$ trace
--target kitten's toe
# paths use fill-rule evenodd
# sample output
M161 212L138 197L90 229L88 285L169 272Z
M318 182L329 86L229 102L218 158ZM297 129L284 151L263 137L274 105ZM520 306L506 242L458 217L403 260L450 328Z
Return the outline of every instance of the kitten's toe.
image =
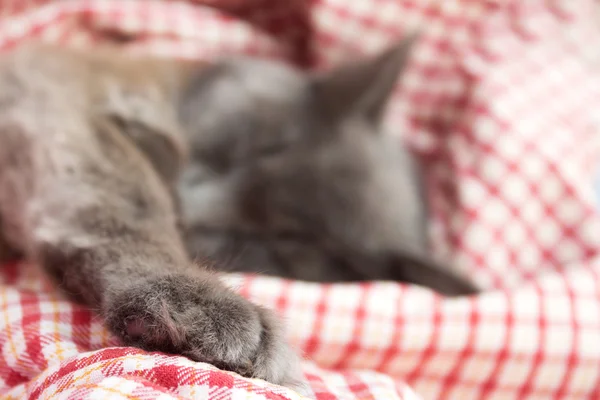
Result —
M287 344L277 320L272 313L253 304L221 285L212 277L201 278L184 275L169 275L138 282L114 295L105 305L106 320L111 330L121 337L125 344L149 350L184 355L196 361L208 362L222 369L230 370L248 377L257 378L306 392L306 388L299 366L299 359Z
M303 394L310 391L308 386L301 371L300 364L300 360L298 356L287 343L283 330L279 321L272 312L261 307L255 306L260 317L262 328L260 345L256 352L253 364L253 377L259 378L269 381L278 383L284 386L289 387Z

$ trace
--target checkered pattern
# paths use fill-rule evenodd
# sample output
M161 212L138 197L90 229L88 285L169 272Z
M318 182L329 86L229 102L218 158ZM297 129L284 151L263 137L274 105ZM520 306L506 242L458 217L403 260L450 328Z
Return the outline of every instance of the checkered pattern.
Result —
M600 219L594 203L593 177L600 154L600 5L592 0L278 0L131 1L3 1L0 45L7 48L31 36L79 47L106 40L120 42L126 49L175 57L211 58L232 51L279 58L319 68L373 51L416 27L422 32L422 40L389 108L388 128L423 158L431 212L431 240L435 254L450 261L487 291L473 298L447 299L420 288L394 283L323 285L235 275L225 278L245 296L279 311L288 323L290 341L306 355L305 374L318 399L600 399ZM298 399L291 391L180 358L120 347L90 312L61 298L34 265L7 265L0 274L0 394L3 398L252 399Z

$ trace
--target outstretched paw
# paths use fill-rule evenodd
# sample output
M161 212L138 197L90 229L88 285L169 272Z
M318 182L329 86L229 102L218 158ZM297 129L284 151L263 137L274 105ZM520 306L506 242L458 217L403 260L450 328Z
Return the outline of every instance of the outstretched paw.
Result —
M202 278L181 274L153 278L135 283L111 297L105 305L105 315L110 329L122 338L125 344L152 351L180 354L197 361L210 363L222 369L230 370L247 377L262 379L307 393L303 381L298 358L287 344L276 318L270 311L255 305L223 286L212 277Z

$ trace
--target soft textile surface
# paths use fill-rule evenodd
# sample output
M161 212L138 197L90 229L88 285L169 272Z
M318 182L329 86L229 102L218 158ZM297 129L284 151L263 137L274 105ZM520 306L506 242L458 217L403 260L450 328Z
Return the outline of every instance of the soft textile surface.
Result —
M434 251L487 290L474 298L444 299L424 289L393 283L321 285L257 277L232 276L227 278L242 294L279 311L288 320L289 338L306 356L305 373L318 399L600 399L600 226L592 184L599 154L600 94L600 6L591 0L463 0L309 0L101 1L4 1L0 43L6 48L33 36L84 47L98 40L120 41L126 49L170 56L212 58L222 54L242 52L285 59L303 66L323 67L375 50L417 26L424 34L389 112L389 129L421 155L425 164L432 219L430 234ZM183 358L119 347L92 312L61 298L34 265L10 265L2 269L0 284L0 394L1 398L254 399L297 399L300 395L262 381L245 379Z

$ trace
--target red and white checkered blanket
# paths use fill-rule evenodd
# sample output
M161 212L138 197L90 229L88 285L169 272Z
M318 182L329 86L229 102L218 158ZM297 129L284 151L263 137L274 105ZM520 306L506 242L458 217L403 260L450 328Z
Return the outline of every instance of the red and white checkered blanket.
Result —
M318 399L600 399L600 220L592 184L600 153L600 4L593 0L205 0L190 1L114 0L31 1L5 0L0 3L0 46L8 47L34 36L45 40L85 46L100 40L117 40L130 50L170 56L210 58L234 51L281 58L309 67L327 66L379 48L416 27L424 33L389 111L389 127L423 159L432 213L430 232L434 250L487 290L473 298L445 299L427 290L396 283L324 285L245 276L227 277L244 295L279 311L288 321L289 339L306 355L305 373ZM120 347L91 312L60 297L34 265L8 265L0 273L0 397L4 399L39 398L66 399L299 399L292 391L181 358Z

